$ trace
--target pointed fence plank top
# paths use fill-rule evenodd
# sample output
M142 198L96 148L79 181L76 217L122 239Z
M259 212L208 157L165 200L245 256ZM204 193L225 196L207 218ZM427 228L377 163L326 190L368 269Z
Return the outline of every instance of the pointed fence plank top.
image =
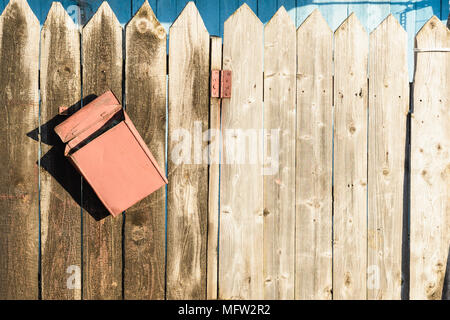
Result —
M390 15L370 34L369 93L369 132L368 177L369 181L368 200L368 277L367 285L368 299L400 299L402 286L402 252L403 216L407 214L404 204L405 176L405 151L407 147L406 134L406 124L409 107L409 91L407 49L407 34L394 17Z
M332 61L333 33L319 11L315 9L297 30L297 119L296 180L296 268L295 299L331 299L332 291L332 138L332 101L333 91L332 74L333 68Z
M209 35L194 3L190 1L170 29L169 58L169 127L168 137L169 141L168 178L170 182L168 186L167 207L167 299L206 299L206 267L208 196L208 161L203 158L202 133L209 127L209 62L210 44Z
M38 69L39 63L39 23L25 0L16 0L9 3L0 17L0 99L2 106L0 137L1 152L0 161L0 179L4 182L0 186L0 254L0 299L38 299L39 210L38 203L38 171L36 163L38 155L38 137L33 135L37 131L39 123Z
M262 165L258 162L262 151L258 146L259 137L263 124L262 100L263 96L263 24L245 3L224 23L223 69L232 71L232 98L223 100L222 117L222 127L224 138L224 163L221 167L221 200L219 256L219 299L260 299L264 298L263 279L263 186Z
M450 30L436 17L432 17L418 33L416 37L417 49L427 50L416 54L417 60L414 89L414 107L411 126L411 274L410 299L441 299L443 290L450 245L450 126L448 120L450 116L448 107L450 102L450 65L449 52L438 52L443 48L450 48Z
M81 217L79 203L81 199L81 178L74 168L64 157L64 146L54 131L54 127L66 118L58 116L60 106L66 106L71 107L71 111L78 109L81 96L80 34L77 27L59 2L54 1L41 32L41 137L41 194L41 241L42 263L42 299L81 299L81 283L76 280L69 289L66 284L69 275L81 271Z
M357 19L355 14L351 14L335 32L335 54L334 103L335 107L334 152L334 246L333 281L334 285L333 294L334 299L366 299L367 235L366 202L367 180L367 90L368 36L364 28Z

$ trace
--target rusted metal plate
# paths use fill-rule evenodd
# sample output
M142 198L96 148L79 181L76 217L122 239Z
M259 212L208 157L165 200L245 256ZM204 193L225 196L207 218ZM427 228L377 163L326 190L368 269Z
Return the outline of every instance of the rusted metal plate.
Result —
M219 98L220 96L220 70L212 70L211 73L211 97L215 98Z
M222 70L221 73L221 98L229 98L231 97L232 81L232 71L228 70Z
M55 131L67 145L65 154L90 185L106 208L113 216L117 216L130 207L169 182L158 164L117 99L112 92L109 91L78 111L54 129Z

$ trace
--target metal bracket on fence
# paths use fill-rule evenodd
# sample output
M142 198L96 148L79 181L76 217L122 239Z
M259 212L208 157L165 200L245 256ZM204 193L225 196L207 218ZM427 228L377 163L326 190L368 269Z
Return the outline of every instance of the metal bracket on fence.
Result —
M224 98L231 98L232 78L232 71L228 70L212 70L211 75L211 97L223 99Z

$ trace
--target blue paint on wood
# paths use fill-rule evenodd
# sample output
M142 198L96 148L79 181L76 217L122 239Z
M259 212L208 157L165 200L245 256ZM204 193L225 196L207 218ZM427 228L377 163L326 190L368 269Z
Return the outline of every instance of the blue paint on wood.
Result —
M447 23L449 16L449 10L450 0L442 0L441 3L441 19L443 23L447 25Z
M415 23L416 25L415 30L416 34L428 20L434 15L441 18L441 0L415 0L415 7L416 17Z
M223 37L223 30L225 21L239 8L239 1L237 0L219 0L220 10L220 36Z
M337 0L297 0L297 26L300 26L309 15L314 9L318 8L332 30L336 30L339 26L346 18L350 12L349 11L349 2Z
M177 7L176 0L158 0L157 3L157 17L160 22L164 27L165 28L167 33L169 33L169 29L171 25L175 20L177 16Z
M220 18L220 9L219 2L208 0L196 0L196 5L198 9L208 31L210 35L219 36L220 34L220 24L219 26Z
M305 20L314 10L318 8L318 5L314 2L316 1L308 0L297 0L296 7L296 26L299 27Z
M348 16L351 12L349 9L349 2L338 0L316 0L318 7L330 27L333 31L337 29Z
M278 1L276 0L266 0L263 3L263 5L261 1L259 1L258 12L258 16L260 20L264 23L266 23L272 18L274 14L278 9Z
M0 0L0 14L2 14L8 2L7 0Z
M374 29L389 15L390 11L390 6L391 4L389 0L374 0L370 1L365 1L361 3L356 2L349 4L349 12L355 12L359 20L366 29L367 32L370 32Z
M183 10L188 2L191 2L188 0L177 0L176 3L176 13L177 11L176 15L178 16ZM195 3L197 1L191 1Z

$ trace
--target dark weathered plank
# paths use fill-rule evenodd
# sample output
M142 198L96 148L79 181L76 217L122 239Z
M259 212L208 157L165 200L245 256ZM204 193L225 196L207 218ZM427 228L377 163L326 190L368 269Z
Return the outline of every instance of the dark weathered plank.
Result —
M206 257L207 235L208 195L208 165L203 156L202 145L202 131L207 130L209 118L209 35L193 2L190 2L185 8L170 29L169 80L169 125L168 200L167 261L167 299L206 299Z
M84 181L83 189L83 299L117 299L122 297L122 216L114 218L110 216L88 184ZM122 29L119 23L107 2L104 2L83 30L83 94L85 104L108 90L112 90L118 99L122 100Z
M126 27L126 102L127 112L150 149L161 168L165 168L166 87L166 31L156 18L148 2L146 1ZM134 206L127 211L125 220L124 267L124 299L164 299L165 271L165 188L162 188Z
M263 126L263 110L262 106L263 94L263 24L245 3L224 23L223 68L232 71L232 98L223 100L222 115L222 131L224 135L224 162L221 167L219 265L219 299L260 299L264 298L263 261L263 166L258 162L262 151L258 146L258 138Z
M43 27L41 35L41 155L41 214L42 290L42 299L81 299L81 212L79 204L81 199L81 177L67 160L64 155L64 144L59 140L54 131L54 127L66 118L62 116L58 116L59 106L65 105L74 108L78 108L81 97L80 34L77 27L59 2L54 2ZM66 282L73 272L73 281Z
M39 252L38 241L39 237L38 180L38 138L36 133L38 125L38 100L39 23L25 0L13 0L8 5L0 18L0 101L2 105L0 136L0 182L0 251L0 299L38 299L38 258Z

